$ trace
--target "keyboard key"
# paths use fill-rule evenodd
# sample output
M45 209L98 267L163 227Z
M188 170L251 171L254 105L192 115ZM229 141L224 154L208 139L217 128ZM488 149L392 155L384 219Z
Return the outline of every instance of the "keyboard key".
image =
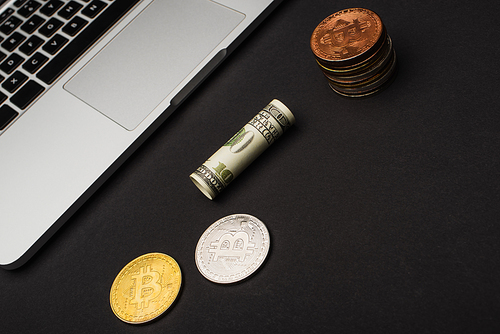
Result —
M52 55L56 54L69 40L61 35L57 34L49 40L42 48L45 51Z
M47 37L51 37L63 24L63 22L57 19L53 18L51 18L48 22L39 29L39 32L43 35Z
M23 23L23 21L17 17L15 16L10 16L0 27L0 31L5 34L8 35L14 31L17 27Z
M64 48L37 73L37 77L47 84L51 84L82 54L111 27L134 5L139 1L137 0L120 0L114 2L90 24L75 37L76 38Z
M84 26L88 24L88 21L87 21L82 18L78 16L75 16L71 21L62 28L62 31L71 36L75 36Z
M18 14L26 18L30 17L41 5L40 3L36 1L30 0L18 10Z
M7 95L3 94L5 93L0 92L0 104L2 104L7 99Z
M8 105L4 105L0 107L0 130L1 130L5 129L7 125L17 117L19 113L17 112L9 106Z
M0 51L0 61L2 61L7 55L4 53Z
M0 16L0 23L4 22L11 14L15 12L15 10L11 8L8 8L8 9L1 13Z
M20 88L18 92L13 95L10 99L12 103L21 109L25 109L46 89L36 82L30 79L24 86Z
M22 6L27 0L17 0L14 2L14 6L18 7L18 8Z
M16 71L5 81L2 83L2 87L9 92L12 93L18 89L28 78L26 75L19 71Z
M30 55L41 46L44 42L44 40L39 37L35 35L33 35L22 45L19 48L20 51L29 56Z
M88 17L93 18L99 14L107 5L107 4L102 1L98 0L94 0L86 7L82 10L82 14Z
M59 0L51 0L40 9L40 12L45 15L48 16L52 16L58 9L64 5L64 2Z
M70 1L67 5L62 8L58 13L58 15L68 20L80 10L83 6L75 1Z
M25 36L17 32L15 32L2 43L1 46L8 51L12 52L19 45L27 38Z
M6 73L9 74L13 72L25 59L17 54L16 53L12 53L5 61L0 64L0 69Z
M25 22L21 27L21 30L25 31L26 33L31 34L42 24L45 22L45 19L37 15L33 15L30 19Z
M48 59L49 58L39 52L36 52L30 59L23 64L22 68L32 74L36 72L41 66L47 62Z

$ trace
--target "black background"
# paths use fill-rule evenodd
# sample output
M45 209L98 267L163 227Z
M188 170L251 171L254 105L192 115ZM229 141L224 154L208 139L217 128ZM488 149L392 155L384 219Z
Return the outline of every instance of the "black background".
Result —
M499 46L499 1L370 1L292 0L283 2L255 32L185 102L26 265L14 271L0 271L0 331L6 333L344 333L500 333L499 240L499 165L500 161ZM385 92L365 100L342 98L331 91L316 64L308 44L311 33L321 20L340 9L360 6L378 12L392 37L399 61L399 75ZM220 218L235 213L248 213L265 222L271 234L271 250L264 267L249 279L233 286L217 285L205 279L195 267L194 252L198 240L207 227ZM296 115L296 124L213 201L208 200L188 179L190 174L273 98L279 98ZM116 274L131 260L148 252L164 252L177 260L183 272L183 288L175 305L157 321L141 326L127 325L114 316L109 305L109 291Z

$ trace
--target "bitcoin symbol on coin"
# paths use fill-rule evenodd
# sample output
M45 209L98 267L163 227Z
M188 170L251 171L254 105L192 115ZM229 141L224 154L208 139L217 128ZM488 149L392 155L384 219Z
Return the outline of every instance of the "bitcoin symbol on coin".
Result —
M140 309L149 307L149 303L153 300L158 297L161 291L162 287L159 282L161 277L159 273L155 271L153 271L149 265L140 268L140 272L136 275L132 275L132 279L135 279L135 293L133 299L129 302L132 304L136 304L137 309Z
M203 234L199 240L196 248L195 257L196 264L201 274L210 281L218 283L233 283L245 279L257 270L265 260L269 249L270 244L269 233L264 223L255 217L247 214L235 214L220 219L211 225Z
M129 263L119 272L112 285L110 293L110 305L115 315L124 322L135 324L143 323L149 321L158 317L170 307L179 293L182 279L180 268L176 261L169 256L161 253L149 253L141 256L133 260Z
M213 261L217 261L219 257L235 257L239 258L239 261L244 261L246 255L250 255L254 252L251 248L255 247L254 243L249 242L249 237L247 233L243 232L237 232L236 234L228 233L223 235L220 240L215 241L211 243L211 249L208 250L209 253L214 253Z

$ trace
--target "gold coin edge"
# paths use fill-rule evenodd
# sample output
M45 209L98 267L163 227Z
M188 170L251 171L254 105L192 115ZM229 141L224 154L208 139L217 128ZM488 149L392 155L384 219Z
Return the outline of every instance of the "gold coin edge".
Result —
M179 294L182 284L182 272L180 266L174 258L166 254L157 252L154 252L141 255L127 263L120 271L115 278L111 287L110 296L110 303L113 313L121 320L130 324L141 324L153 320L168 310L177 298ZM124 316L125 311L119 311L120 307L117 302L116 294L120 283L128 272L136 265L140 262L149 258L154 257L163 260L168 264L176 271L178 272L177 276L178 285L168 302L167 302L162 305L168 305L164 308L162 307L152 312L145 316L141 316L141 319L134 320L134 316L127 313ZM153 316L149 316L155 313L159 313Z

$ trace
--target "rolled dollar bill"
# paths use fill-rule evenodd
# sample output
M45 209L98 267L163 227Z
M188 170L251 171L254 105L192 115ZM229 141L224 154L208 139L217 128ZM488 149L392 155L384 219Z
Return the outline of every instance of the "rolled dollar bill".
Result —
M190 176L190 178L203 194L212 200L223 190L252 162L284 133L289 127L295 123L295 117L291 112L283 103L276 99L274 99L262 110L254 117Z

